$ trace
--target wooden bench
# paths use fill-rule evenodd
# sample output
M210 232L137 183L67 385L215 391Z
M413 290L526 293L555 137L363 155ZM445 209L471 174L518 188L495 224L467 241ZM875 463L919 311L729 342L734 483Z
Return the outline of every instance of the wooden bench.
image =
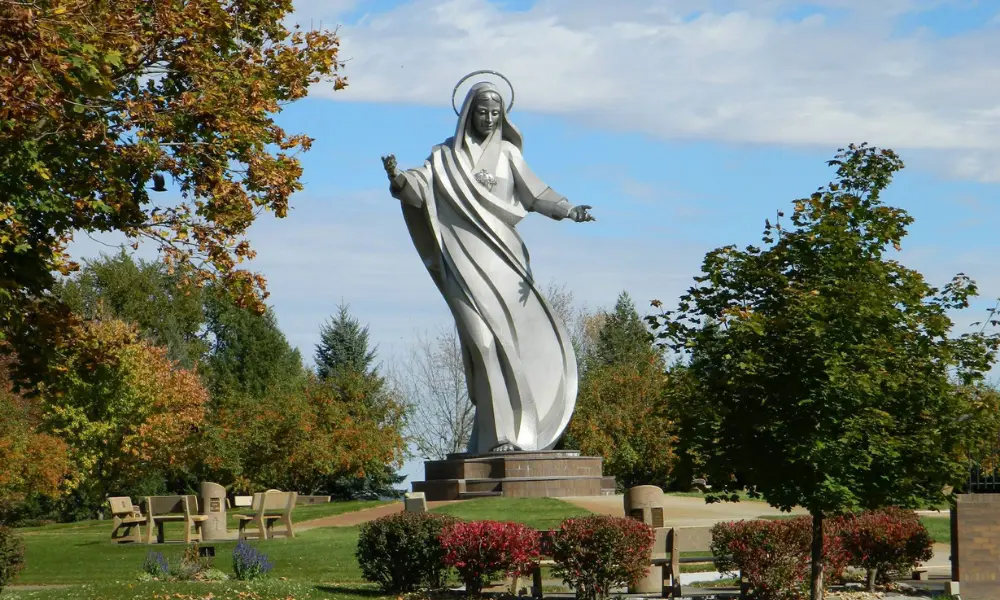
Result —
M693 564L712 563L712 556L682 556L682 553L711 552L711 527L676 527L674 528L657 528L651 560L651 565L663 567L662 598L676 598L682 595L680 577L682 564ZM741 583L740 597L745 597L747 590L745 584Z
M194 541L203 541L202 529L209 516L198 513L198 498L193 495L182 495L180 496L151 496L145 498L147 522L147 543L152 543L152 535L154 524L156 528L157 543L164 543L164 523L169 522L184 522L184 543L188 544Z
M134 542L132 543L142 543L142 534L141 530L142 524L146 523L146 518L142 516L140 507L132 503L130 497L110 497L108 500L113 521L113 529L110 538L117 543Z
M280 535L291 538L295 538L291 515L296 504L297 492L283 492L275 490L254 494L251 508L253 515L236 515L235 517L238 522L239 536L241 540L253 537L264 540ZM284 524L284 531L275 532L272 527L276 521ZM256 531L246 529L249 524L255 525Z
M677 598L681 596L680 571L680 564L691 564L712 563L712 556L692 557L682 557L681 553L706 552L711 551L711 527L685 527L671 528L655 528L656 535L651 553L650 566L661 566L663 575L661 598ZM538 561L532 572L532 582L531 595L535 598L542 598L542 568L555 566L555 562L547 557L552 555L550 541L554 531L542 531L542 559ZM745 584L741 584L740 597L745 597L747 590Z

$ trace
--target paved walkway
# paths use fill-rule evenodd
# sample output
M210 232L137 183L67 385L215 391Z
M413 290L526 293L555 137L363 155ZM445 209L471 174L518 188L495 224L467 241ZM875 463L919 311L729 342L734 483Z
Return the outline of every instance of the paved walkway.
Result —
M664 526L710 526L723 521L752 519L764 516L777 516L790 514L780 511L763 502L746 500L734 503L721 502L707 505L703 498L696 497L665 495L663 504L664 508ZM568 497L560 499L595 513L616 516L624 516L624 505L623 494L610 496L588 497ZM804 509L796 509L791 514L808 514Z
M404 507L404 502L401 500L374 507L301 522L295 523L296 532L311 529L325 527L344 527L355 526L389 515L402 512ZM429 509L462 501L456 500L454 501L442 501L426 502Z

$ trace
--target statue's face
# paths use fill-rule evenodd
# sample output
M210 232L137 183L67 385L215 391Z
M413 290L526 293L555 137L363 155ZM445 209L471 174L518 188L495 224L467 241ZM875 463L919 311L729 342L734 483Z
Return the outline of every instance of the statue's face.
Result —
M479 96L474 100L471 118L474 131L480 139L484 138L491 134L500 123L501 113L502 108L501 103L494 94L484 94Z

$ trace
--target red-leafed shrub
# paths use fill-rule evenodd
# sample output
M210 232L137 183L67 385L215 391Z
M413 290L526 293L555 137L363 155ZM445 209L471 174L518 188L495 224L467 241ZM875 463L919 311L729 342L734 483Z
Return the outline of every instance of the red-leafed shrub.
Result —
M440 536L440 543L445 553L444 560L445 566L456 568L464 583L468 595L479 594L484 586L499 577L521 576L530 572L538 560L540 536L536 530L518 523L492 521L457 522L445 528Z
M552 537L552 555L556 565L552 571L575 590L578 600L598 600L608 597L612 588L630 585L645 575L649 565L650 552L654 541L653 528L634 519L597 515L565 520Z
M895 508L884 508L842 518L841 535L848 553L850 566L867 569L869 590L877 583L888 583L893 576L911 569L919 563L930 559L932 555L932 538L914 511Z
M761 520L718 523L712 529L712 550L716 567L720 572L744 575L750 587L750 598L757 600L794 600L800 598L808 582L811 555L812 517L798 517L785 520ZM848 561L848 555L838 534L839 528L838 521L830 520L824 524L824 558L825 582L829 583L841 578Z

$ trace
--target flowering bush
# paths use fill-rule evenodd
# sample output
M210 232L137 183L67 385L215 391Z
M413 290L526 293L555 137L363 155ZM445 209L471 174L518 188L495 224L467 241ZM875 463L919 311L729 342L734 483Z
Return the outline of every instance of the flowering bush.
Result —
M522 524L492 521L456 522L445 528L440 537L440 543L445 552L444 564L457 570L465 585L467 595L479 594L484 586L499 576L521 576L530 572L538 560L540 537L538 532Z
M11 529L4 526L0 526L0 592L9 583L14 579L24 566L24 547L22 539Z
M157 579L165 579L169 572L169 565L167 560L162 553L150 550L147 554L146 558L143 564L143 572L147 574L152 578Z
M386 592L410 592L421 586L435 589L444 586L447 568L444 562L445 553L439 539L444 528L459 521L453 517L431 513L402 512L377 519L361 526L356 553L356 557L365 580L376 583Z
M244 540L240 540L234 549L233 554L233 568L235 578L242 581L254 580L265 576L273 567L273 562L269 560L267 556L252 546Z
M552 541L552 555L556 565L552 571L575 590L579 600L596 600L608 597L612 588L630 585L645 575L648 569L650 553L654 539L653 529L647 525L634 519L597 515L565 520L554 534Z
M760 520L718 523L713 527L711 549L716 567L720 572L743 575L750 586L750 598L757 600L792 600L800 597L808 581L810 566L812 534L812 517L798 517L785 520ZM824 582L829 583L841 578L848 563L848 556L839 534L839 520L827 520L824 525Z
M914 511L895 508L884 508L845 517L842 521L841 534L849 559L849 565L868 570L868 589L874 588L875 583L888 583L895 574L911 569L919 563L930 559L932 555L932 538Z

